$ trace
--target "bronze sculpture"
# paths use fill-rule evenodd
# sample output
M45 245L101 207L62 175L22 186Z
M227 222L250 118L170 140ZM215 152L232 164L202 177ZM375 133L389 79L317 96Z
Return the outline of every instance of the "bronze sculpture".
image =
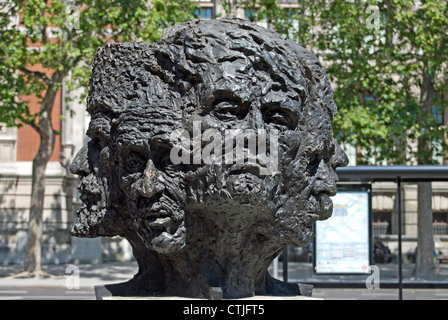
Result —
M72 234L81 237L122 236L131 243L140 270L129 282L107 287L115 295L166 295L208 298L215 287L221 290L224 298L236 298L257 295L303 294L300 287L275 280L266 272L269 266L285 245L304 246L313 239L313 222L331 217L332 205L330 197L336 194L336 167L348 165L347 157L333 139L331 123L337 111L328 79L318 59L310 52L292 41L285 40L275 32L237 18L226 18L218 20L186 22L167 29L158 44L133 43L111 44L98 50L93 65L86 106L91 116L88 134L91 139L73 161L71 171L81 176L79 189L83 203L72 226ZM238 155L237 145L242 153Z

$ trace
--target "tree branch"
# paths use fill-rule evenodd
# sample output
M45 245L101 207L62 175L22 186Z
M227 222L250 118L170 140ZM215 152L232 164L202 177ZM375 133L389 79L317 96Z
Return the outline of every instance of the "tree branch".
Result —
M27 125L30 125L35 131L39 133L40 129L39 125L35 122L36 116L34 115L29 114L29 112L28 111L26 116L22 115L17 118L23 123Z
M39 133L40 129L39 125L35 123L34 119L33 121L26 123L29 125L37 132Z
M50 80L49 79L44 73L36 71L31 71L25 68L20 68L19 70L28 76L35 77L36 77L42 80L48 85L50 84Z

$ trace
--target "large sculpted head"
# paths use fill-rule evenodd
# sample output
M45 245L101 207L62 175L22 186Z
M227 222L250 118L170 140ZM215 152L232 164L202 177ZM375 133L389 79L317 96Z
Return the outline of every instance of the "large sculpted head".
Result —
M199 247L212 260L233 250L237 256L245 251L254 252L267 266L285 245L304 246L312 240L314 221L330 218L332 211L331 197L336 193L336 167L347 165L347 157L333 139L331 125L337 110L327 76L317 58L307 50L273 32L243 20L227 18L222 20L188 22L166 30L158 44L133 43L111 44L98 50L93 66L87 102L91 119L88 135L92 140L78 153L71 168L72 172L81 176L79 187L82 203L72 227L72 234L84 237L109 236L119 235L132 240L132 244L156 253L163 265L165 256L175 256L180 252L190 252ZM255 134L258 150L242 138ZM245 154L238 156L238 142ZM211 274L220 272L212 267ZM266 149L260 149L264 141Z

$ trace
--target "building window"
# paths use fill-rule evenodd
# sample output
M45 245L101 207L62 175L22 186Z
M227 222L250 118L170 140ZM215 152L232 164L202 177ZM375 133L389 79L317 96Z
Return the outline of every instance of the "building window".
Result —
M267 19L265 18L261 20L258 20L257 13L256 9L245 9L245 18L249 20L256 23L258 25L267 28L269 27L267 21Z
M448 212L434 212L433 215L433 234L436 235L447 235L448 233Z
M0 162L12 162L16 160L16 144L17 136L16 132L17 132L16 128L8 128L3 124L0 123Z
M346 154L349 160L349 166L355 166L357 163L357 148L345 142L341 145L341 146L343 150Z
M445 105L444 104L444 95L439 93L435 93L435 99L434 104L432 108L432 115L437 124L442 125L445 123L444 114Z
M212 8L199 8L201 9L196 9L196 12L195 12L198 18L198 19L203 20L208 20L212 19Z
M392 213L390 212L376 212L374 211L372 215L373 217L372 228L372 232L374 236L391 234L391 219Z
M245 18L251 21L255 21L255 11L257 10L253 9L245 9Z

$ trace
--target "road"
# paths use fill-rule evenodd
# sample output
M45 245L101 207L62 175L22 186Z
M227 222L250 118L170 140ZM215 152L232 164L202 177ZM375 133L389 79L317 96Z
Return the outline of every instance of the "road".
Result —
M98 265L79 265L78 273L73 273L69 267L64 265L48 266L46 270L57 276L53 278L39 279L16 279L9 277L18 271L16 267L0 267L0 300L95 300L94 286L127 281L137 272L138 268L135 262L130 263L109 263ZM394 265L381 266L381 275L380 289L354 288L315 287L313 291L313 297L328 300L398 300L398 289L387 289L381 287L381 282L395 279L394 272ZM419 289L403 288L403 300L448 300L448 289ZM322 280L329 281L332 277L320 278L312 273L311 266L301 263L290 263L290 281L307 283L303 280L314 281ZM439 273L439 280L448 281L448 264ZM410 266L405 271L405 280L409 280ZM79 289L72 289L71 284L79 284ZM338 280L351 280L346 275ZM367 275L363 275L361 280L365 279ZM278 278L281 279L281 271Z
M0 287L0 300L95 300L95 295L93 289L85 288L73 290L67 290L66 288L56 287L23 287L19 288L15 287Z

